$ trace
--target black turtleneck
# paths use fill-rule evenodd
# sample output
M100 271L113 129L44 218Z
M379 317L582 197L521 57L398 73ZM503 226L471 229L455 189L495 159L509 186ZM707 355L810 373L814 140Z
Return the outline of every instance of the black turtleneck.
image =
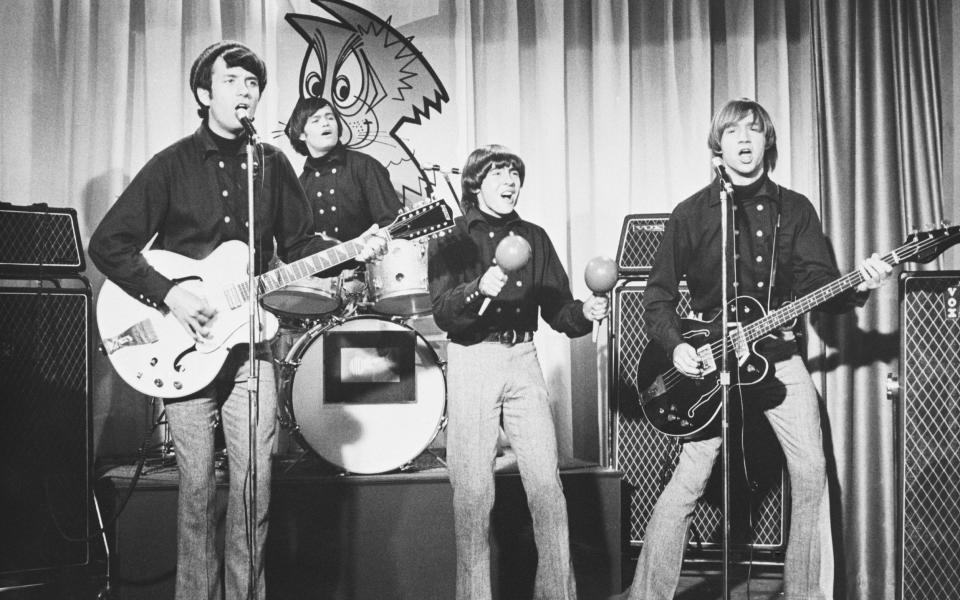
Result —
M538 312L552 328L571 337L582 335L591 330L593 324L582 315L582 302L573 299L567 275L547 234L541 227L521 219L515 211L499 217L484 213L475 207L469 207L464 216L458 217L454 229L444 236L431 242L428 264L430 289L436 325L448 333L450 341L464 345L476 344L492 332L507 330L536 331L538 324ZM479 291L479 279L493 263L496 247L503 238L510 234L523 236L531 246L531 259L523 268L508 274L509 280L499 295L494 298L482 316L478 314L484 297Z

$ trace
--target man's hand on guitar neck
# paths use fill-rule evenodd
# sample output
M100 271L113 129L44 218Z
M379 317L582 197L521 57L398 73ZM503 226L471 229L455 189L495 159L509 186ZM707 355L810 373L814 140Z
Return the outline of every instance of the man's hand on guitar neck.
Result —
M876 289L883 285L892 272L893 268L891 265L882 260L879 254L875 253L866 259L858 266L858 271L865 280L856 287L857 292L865 292L869 290Z
M174 285L163 300L166 305L188 333L198 342L205 338L209 339L212 332L210 327L216 315L216 309L209 305L205 299L196 295L180 285Z

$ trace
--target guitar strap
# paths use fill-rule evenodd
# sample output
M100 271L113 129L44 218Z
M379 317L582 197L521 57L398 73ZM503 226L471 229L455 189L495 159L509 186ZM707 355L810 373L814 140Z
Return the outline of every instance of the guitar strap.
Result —
M777 213L777 217L772 238L772 244L770 264L771 266L768 287L768 296L766 310L768 314L771 311L772 297L777 267L777 256L778 236L781 224L782 208L782 187L777 183L778 197L776 205Z

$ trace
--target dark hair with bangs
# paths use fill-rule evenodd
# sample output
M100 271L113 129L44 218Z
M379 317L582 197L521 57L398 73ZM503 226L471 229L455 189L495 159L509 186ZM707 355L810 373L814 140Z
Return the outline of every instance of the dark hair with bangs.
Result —
M520 157L504 146L494 144L477 148L469 155L462 171L461 180L462 196L461 201L463 205L476 207L478 203L477 193L484 179L491 169L508 166L518 171L521 185L522 187L525 176L525 165Z
M244 44L234 41L221 41L208 46L195 60L191 68L190 77L190 86L196 101L200 107L197 112L200 117L205 119L210 109L199 100L197 89L211 90L213 65L218 58L222 57L228 67L240 67L257 77L259 90L263 92L267 82L266 66L262 59Z
M338 130L338 139L342 136L343 130L342 120L339 113L331 102L324 98L318 97L308 97L299 99L289 118L284 132L295 151L302 155L309 157L309 151L304 141L300 137L309 118L318 111L326 107L330 107L336 119Z
M722 152L720 143L724 130L730 125L738 122L745 117L750 116L761 124L765 139L764 165L766 172L772 172L775 168L778 156L776 132L771 118L765 109L757 102L746 98L729 101L716 112L712 120L707 142L714 156L720 156Z

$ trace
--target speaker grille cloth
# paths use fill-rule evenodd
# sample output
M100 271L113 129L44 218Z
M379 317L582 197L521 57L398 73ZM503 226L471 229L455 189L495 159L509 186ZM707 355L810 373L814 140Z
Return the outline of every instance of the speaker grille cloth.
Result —
M902 410L902 536L902 580L904 600L960 599L960 450L960 321L950 311L949 300L960 301L960 274L953 276L915 276L904 279L901 376Z
M89 452L88 441L88 334L89 298L86 294L56 290L44 294L36 290L8 291L0 289L0 388L3 396L0 419L0 453L3 457L2 482L2 503L4 510L0 517L0 572L83 564L87 558L87 544L67 542L57 529L57 523L69 537L84 537L88 515Z

